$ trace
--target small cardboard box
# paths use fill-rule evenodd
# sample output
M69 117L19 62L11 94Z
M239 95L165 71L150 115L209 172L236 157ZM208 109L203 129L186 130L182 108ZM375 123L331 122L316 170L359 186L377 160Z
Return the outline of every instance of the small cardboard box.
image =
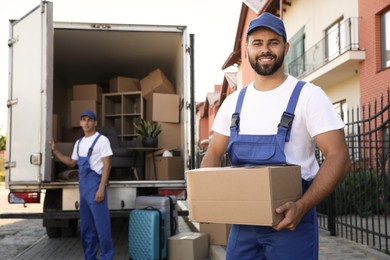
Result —
M200 223L200 228L199 230L201 233L205 233L209 234L209 244L212 245L221 245L226 246L228 242L228 239L231 227L231 224L210 223Z
M204 233L190 232L183 232L179 234L168 238L168 250L169 254L168 258L171 260L203 260L207 259L208 255L208 235Z
M178 156L169 157L155 156L156 174L157 180L184 180L184 162L182 157ZM154 179L153 155L147 155L146 160L146 176L149 176L150 179Z
M139 79L127 77L120 76L116 76L116 77L111 78L109 82L109 89L110 93L123 92L127 92L140 91L140 83Z
M180 96L175 94L169 94L153 93L147 97L146 100L147 109L146 110L146 119L157 122L179 123L180 119L180 114L179 116L180 108Z
M292 165L281 165L277 166L235 167L225 167L203 168L186 171L188 197L189 217L191 221L207 223L216 223L239 224L273 226L280 222L283 216L274 212L277 207L289 201L295 201L301 197L302 193L301 171L300 166Z
M94 100L100 103L102 102L102 89L100 85L96 84L81 84L79 85L73 85L73 100Z
M71 126L74 127L79 127L80 125L80 116L83 111L88 109L93 111L97 117L97 120L99 120L98 105L97 101L95 100L72 100L71 103Z
M146 99L150 94L155 93L159 93L176 94L175 89L173 85L167 78L163 72L159 69L156 69L148 74L147 76L140 81L142 94Z
M173 123L168 123L160 122L157 124L161 125L161 132L158 136L158 145L159 147L164 149L171 150L179 149L182 147L181 140L182 140L181 135L181 124Z

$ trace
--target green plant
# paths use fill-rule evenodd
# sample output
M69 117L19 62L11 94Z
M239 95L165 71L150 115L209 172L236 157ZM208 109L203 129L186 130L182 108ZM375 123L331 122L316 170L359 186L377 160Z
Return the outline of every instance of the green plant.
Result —
M0 135L0 151L6 150L6 136L4 135Z
M133 124L136 130L136 133L141 136L146 137L157 137L161 132L161 125L157 124L158 123L153 122L140 118L139 122Z

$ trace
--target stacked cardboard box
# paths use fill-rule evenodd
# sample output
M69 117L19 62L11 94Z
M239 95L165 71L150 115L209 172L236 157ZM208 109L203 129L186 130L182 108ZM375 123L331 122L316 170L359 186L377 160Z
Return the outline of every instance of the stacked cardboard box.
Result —
M168 238L168 244L169 260L182 260L184 259L189 260L202 260L207 259L208 255L208 235L204 233L190 232L183 232L176 235Z
M147 76L140 81L142 94L146 102L146 113L145 118L150 121L156 122L161 125L162 131L158 138L158 147L159 147L165 150L177 150L181 148L182 144L181 144L180 105L180 96L175 93L175 88L174 86L160 69L156 69L148 74ZM161 180L184 179L184 163L182 157L162 157L158 156L155 161L156 165L156 175L157 179ZM153 156L148 156L146 159L146 175L153 179L154 176L152 164Z
M73 100L71 100L71 127L80 127L80 115L84 110L88 109L93 111L97 116L99 122L100 120L100 115L102 95L102 90L100 85L96 84L83 84L79 85L73 85Z
M226 246L227 244L230 231L231 227L231 224L211 223L200 223L199 228L200 226L199 230L201 233L205 233L209 234L209 244L212 245L219 245Z
M123 92L127 92L140 91L140 82L138 79L134 78L120 76L116 76L116 77L111 78L109 82L109 91L110 93Z

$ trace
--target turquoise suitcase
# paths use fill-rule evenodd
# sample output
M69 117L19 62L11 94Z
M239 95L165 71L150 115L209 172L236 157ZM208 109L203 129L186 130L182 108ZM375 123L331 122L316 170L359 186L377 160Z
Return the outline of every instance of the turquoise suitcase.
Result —
M128 249L129 259L134 260L154 260L167 259L167 246L165 218L166 214L160 210L149 207L145 209L135 209L130 212L129 221Z

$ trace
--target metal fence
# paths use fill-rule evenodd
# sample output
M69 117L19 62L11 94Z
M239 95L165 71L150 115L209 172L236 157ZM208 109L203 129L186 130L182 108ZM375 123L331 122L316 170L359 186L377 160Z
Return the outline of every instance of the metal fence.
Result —
M382 96L380 100L359 109L348 111L347 115L345 132L351 158L353 165L351 171L343 182L334 193L317 207L320 227L329 230L331 234L335 235L374 247L386 254L390 254L390 174L389 170L390 148L389 128L390 108L390 91L388 90L386 96ZM321 164L323 158L318 151L317 157Z

